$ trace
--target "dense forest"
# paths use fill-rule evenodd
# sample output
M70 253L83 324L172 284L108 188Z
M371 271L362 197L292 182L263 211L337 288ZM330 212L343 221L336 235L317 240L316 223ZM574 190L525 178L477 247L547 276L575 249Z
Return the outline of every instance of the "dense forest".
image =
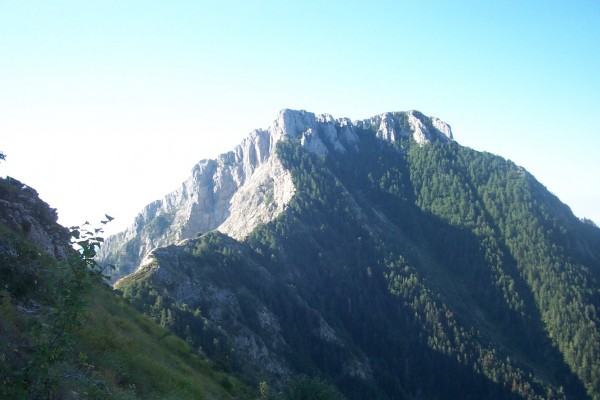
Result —
M278 156L292 175L297 191L287 210L273 221L259 227L241 243L217 232L206 233L183 243L156 250L147 264L116 285L133 305L208 355L214 366L264 390L264 397L280 395L298 373L308 378L305 387L329 387L331 399L343 395L349 399L478 398L503 399L600 398L600 339L598 314L600 306L600 229L575 218L569 209L522 168L498 156L477 152L452 142L419 145L410 137L390 143L377 139L372 128L358 129L359 151L318 155L308 152L298 140L288 139L278 143Z

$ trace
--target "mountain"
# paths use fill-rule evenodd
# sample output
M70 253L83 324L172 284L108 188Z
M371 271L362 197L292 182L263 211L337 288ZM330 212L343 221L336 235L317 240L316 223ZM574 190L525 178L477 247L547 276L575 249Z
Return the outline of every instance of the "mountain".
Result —
M85 250L77 254L71 246L72 232L56 223L56 212L40 199L34 189L13 178L0 179L0 325L0 399L179 399L192 398L213 399L254 398L252 391L227 374L214 371L205 356L133 308L104 283L91 257L101 229L83 228L73 232Z
M181 188L145 208L130 229L107 240L101 260L116 263L119 279L116 286L130 303L208 355L213 364L256 385L285 393L289 380L300 374L334 385L347 399L486 398L585 398L600 399L600 229L577 219L570 210L524 169L500 157L471 150L455 142L449 125L416 111L388 113L358 122L300 111L283 110L269 129L255 131L234 151L198 164Z
M283 139L294 138L301 140L303 147L316 154L325 154L331 150L335 152L357 151L357 138L355 130L361 127L378 127L377 137L392 142L402 137L411 136L420 144L436 138L451 140L452 134L449 126L436 118L428 118L416 111L395 114L389 113L366 120L354 123L347 119L334 120L330 115L316 115L305 111L283 110L268 130L254 130L243 142L232 151L221 155L215 160L203 160L195 166L189 179L182 183L179 189L146 206L136 218L134 224L122 233L109 237L100 252L99 259L102 263L116 265L115 279L133 272L152 249L192 237L199 233L216 229L235 238L242 239L258 225L272 220L283 211L296 191L289 171L284 168L275 151L276 144Z

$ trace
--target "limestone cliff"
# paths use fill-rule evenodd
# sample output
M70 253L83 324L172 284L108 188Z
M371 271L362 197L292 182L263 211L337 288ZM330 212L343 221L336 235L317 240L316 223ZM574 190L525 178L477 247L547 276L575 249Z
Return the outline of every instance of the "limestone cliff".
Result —
M216 229L236 239L243 239L259 224L269 222L282 212L295 193L295 189L289 173L282 165L275 152L276 143L285 138L299 139L305 149L317 154L326 154L330 152L359 152L356 129L371 129L382 140L393 142L403 137L412 136L420 145L435 140L452 141L451 127L438 119L427 117L417 111L386 113L361 121L353 122L346 118L335 119L329 114L316 115L309 112L284 109L268 129L256 129L234 149L211 160L202 160L192 170L192 174L177 190L146 206L127 230L108 238L99 256L100 263L114 264L116 268L115 278L129 274L137 268L143 258L154 248L172 244L200 233Z

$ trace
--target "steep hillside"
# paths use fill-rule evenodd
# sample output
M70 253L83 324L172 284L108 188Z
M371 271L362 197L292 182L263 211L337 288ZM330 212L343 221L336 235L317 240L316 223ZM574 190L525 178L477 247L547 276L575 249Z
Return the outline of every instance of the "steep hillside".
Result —
M71 233L56 223L56 213L41 200L33 189L12 178L0 179L0 326L0 398L5 399L216 399L249 398L248 390L229 375L214 372L203 354L141 314L121 299L105 284L86 253L76 254L70 246ZM95 239L88 241L85 236L80 236L81 242L95 243Z
M294 193L279 212L252 226L250 233L232 238L214 231L152 252L136 272L116 283L128 300L156 320L203 350L224 369L239 372L255 383L265 379L276 388L297 372L328 379L349 399L449 398L600 398L600 230L575 218L569 209L523 169L499 157L465 148L452 141L449 127L438 120L413 113L390 113L357 123L323 118L326 122L277 140L276 158L293 182Z

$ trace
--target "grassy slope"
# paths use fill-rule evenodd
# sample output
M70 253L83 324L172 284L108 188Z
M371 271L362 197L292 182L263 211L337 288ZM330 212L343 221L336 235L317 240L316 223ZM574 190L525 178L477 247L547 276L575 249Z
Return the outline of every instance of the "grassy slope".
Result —
M29 240L20 227L10 227L2 222L0 231L0 398L23 399L73 399L78 398L107 399L240 399L252 397L252 392L227 374L214 372L203 355L193 349L184 341L175 337L127 304L111 288L95 279L87 278L90 284L83 294L82 313L74 314L79 323L69 324L70 328L61 329L57 321L65 305L66 293L81 293L74 286L74 272L84 267L78 261L60 261L47 254ZM13 188L6 180L0 180L0 199L6 198L15 204L28 204L35 201L37 214L48 232L64 229L55 223L56 217L31 189L24 197L19 185ZM0 203L2 216L13 211Z
M154 323L117 297L107 287L95 287L89 297L89 308L87 314L87 321L77 333L80 340L76 348L88 356L88 362L94 366L94 371L113 385L129 389L134 389L137 396L144 399L230 399L242 396L243 388L227 375L213 372L205 358L192 350L188 344Z
M114 295L109 288L96 285L88 296L88 308L84 324L73 334L73 345L68 351L65 359L51 366L48 375L55 378L58 382L50 398L68 398L155 399L229 399L250 397L245 388L227 375L213 371L204 357L191 349L186 342L173 336ZM1 323L0 332L1 341L0 350L3 363L3 375L0 381L0 394L16 398L31 398L32 393L17 389L6 380L10 375L17 376L36 354L35 328L37 316L28 315L20 305L15 305L7 293L3 291L0 306Z

